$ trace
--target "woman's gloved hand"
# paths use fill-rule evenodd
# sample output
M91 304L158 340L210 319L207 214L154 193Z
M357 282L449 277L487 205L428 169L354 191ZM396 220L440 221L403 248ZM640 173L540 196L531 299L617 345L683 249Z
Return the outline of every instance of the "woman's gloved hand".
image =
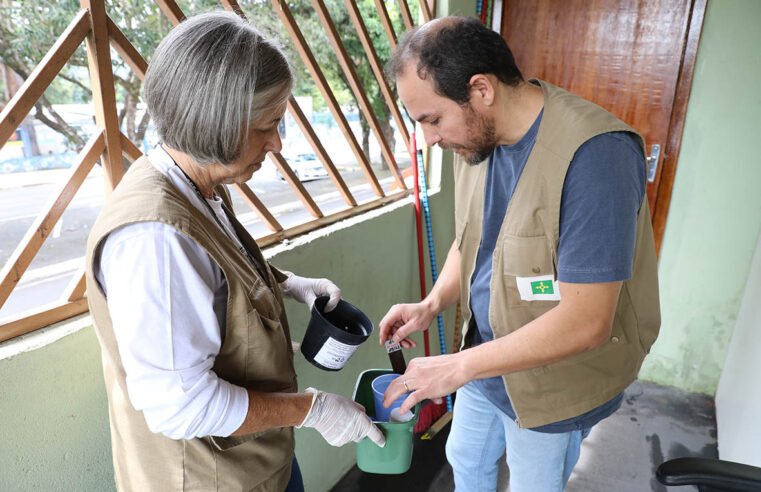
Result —
M307 427L316 429L328 443L334 446L342 446L352 441L357 442L367 437L381 447L385 447L385 437L377 426L373 424L362 406L347 398L340 395L323 392L309 387L305 392L313 394L311 407L303 422L296 428Z
M311 308L316 298L322 296L329 296L330 298L325 307L325 312L329 312L335 308L341 297L341 291L334 283L329 280L324 278L318 279L307 278L298 276L287 272L288 278L280 284L284 295L295 300L306 304Z

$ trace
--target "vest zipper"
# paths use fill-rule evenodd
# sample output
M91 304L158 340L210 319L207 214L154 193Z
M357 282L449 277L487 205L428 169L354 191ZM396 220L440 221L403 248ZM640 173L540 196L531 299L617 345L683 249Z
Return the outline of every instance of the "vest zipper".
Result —
M495 245L495 250L492 257L492 274L490 282L490 298L488 314L490 328L493 336L493 340L497 339L496 332L495 334L492 312L492 299L491 294L494 290L495 275L494 274L495 270L494 265L496 262L498 251L500 251L504 262L504 248L500 246L499 250ZM519 428L521 428L520 420L516 407L515 409L514 401L510 395L504 375L502 377L505 390L511 406L516 416L514 421ZM510 206L508 203L508 208L505 213L502 226L500 228L498 239L498 243L502 243L500 240L504 238L505 233L503 229L505 228L506 220Z
M520 421L520 418L519 418L517 409L515 407L514 401L510 395L510 393L508 389L506 381L504 379L504 375L503 377L503 382L505 389L507 395L514 413L515 413L515 417L514 421L519 428L522 428Z

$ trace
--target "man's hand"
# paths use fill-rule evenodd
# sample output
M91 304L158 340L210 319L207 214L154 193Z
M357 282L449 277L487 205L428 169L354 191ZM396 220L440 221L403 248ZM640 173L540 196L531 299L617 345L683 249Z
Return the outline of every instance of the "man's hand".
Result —
M417 345L412 339L408 338L412 333L428 329L437 313L424 302L411 304L398 304L391 307L380 323L379 327L380 345L384 344L387 339L392 338L404 348L411 348Z
M407 337L416 332L428 329L436 315L456 303L460 295L459 287L460 283L459 273L460 257L456 242L453 242L451 246L441 274L427 297L419 303L411 304L399 304L392 306L388 312L381 321L379 326L380 344L383 345L387 339L392 338L404 348L411 348L416 346L415 342Z
M407 392L411 393L402 404L399 411L402 414L410 410L418 403L426 399L430 399L439 403L442 397L453 393L463 385L472 379L467 370L461 353L436 356L417 358L411 360L405 373L392 381L385 392L383 405L387 407Z
M313 395L311 407L304 420L297 428L310 427L316 429L328 443L334 446L342 446L350 441L357 442L366 437L370 438L374 443L381 447L385 447L385 438L380 430L371 420L362 406L347 398L336 394L322 392L313 388L309 388L305 391Z
M340 300L341 296L341 290L334 283L329 280L324 278L318 279L307 278L288 273L288 278L280 285L285 296L306 304L311 308L316 298L322 296L329 296L330 298L325 307L325 313L334 309Z

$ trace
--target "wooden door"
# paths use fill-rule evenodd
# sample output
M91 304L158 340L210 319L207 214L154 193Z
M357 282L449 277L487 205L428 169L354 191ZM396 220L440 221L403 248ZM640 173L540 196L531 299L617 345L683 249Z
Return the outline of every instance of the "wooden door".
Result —
M524 77L542 79L566 89L607 109L641 133L645 139L648 156L653 153L654 145L660 146L660 155L649 163L648 194L658 249L661 243L671 193L699 36L705 9L705 0L504 0L501 34L513 52Z

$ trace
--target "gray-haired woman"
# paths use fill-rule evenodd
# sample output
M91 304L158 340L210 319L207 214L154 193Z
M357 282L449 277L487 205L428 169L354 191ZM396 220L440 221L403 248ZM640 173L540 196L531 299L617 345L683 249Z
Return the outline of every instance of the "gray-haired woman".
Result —
M267 152L281 150L278 128L293 86L293 73L281 50L242 19L231 13L215 12L189 18L173 30L158 46L145 77L145 98L162 143L133 164L107 202L90 235L87 250L88 299L101 349L110 410L112 449L118 490L268 490L299 489L301 480L294 458L293 426L316 428L329 443L336 446L368 437L382 446L385 438L360 407L345 397L313 390L298 394L289 331L282 300L284 295L311 305L317 295L329 295L331 308L339 301L340 291L330 280L305 278L276 270L266 262L253 239L235 218L224 183L245 183L261 166Z

